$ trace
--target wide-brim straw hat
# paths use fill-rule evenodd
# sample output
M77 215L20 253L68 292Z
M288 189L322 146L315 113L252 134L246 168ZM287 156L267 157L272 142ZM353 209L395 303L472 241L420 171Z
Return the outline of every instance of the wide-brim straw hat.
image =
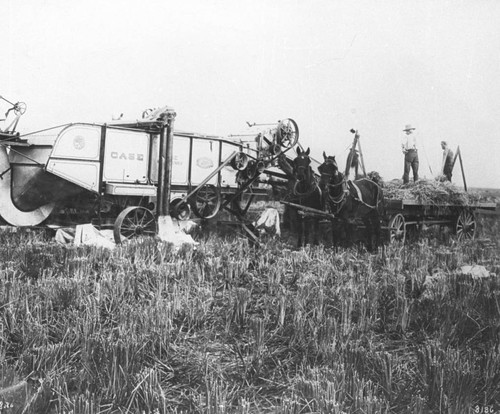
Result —
M403 130L403 131L414 130L416 129L409 124L407 124Z

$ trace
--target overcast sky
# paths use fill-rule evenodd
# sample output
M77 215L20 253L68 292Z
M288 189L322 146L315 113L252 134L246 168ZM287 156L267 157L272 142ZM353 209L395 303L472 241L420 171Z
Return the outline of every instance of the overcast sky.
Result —
M169 105L177 111L176 128L223 136L242 131L246 121L263 123L291 117L299 124L301 144L320 160L323 150L344 162L351 139L350 128L359 130L367 170L378 170L385 180L402 177L403 167L400 140L404 124L414 124L420 139L420 173L429 179L438 173L442 154L439 141L448 140L452 149L461 146L468 186L500 188L500 135L500 2L495 0L439 1L350 1L322 0L308 1L260 0L134 1L2 0L2 60L0 67L0 95L12 101L25 101L29 107L17 128L23 133L68 122L110 121L112 114L124 113L124 118L137 119L145 108ZM454 183L462 184L458 167L454 172ZM0 102L0 114L9 108L5 102Z

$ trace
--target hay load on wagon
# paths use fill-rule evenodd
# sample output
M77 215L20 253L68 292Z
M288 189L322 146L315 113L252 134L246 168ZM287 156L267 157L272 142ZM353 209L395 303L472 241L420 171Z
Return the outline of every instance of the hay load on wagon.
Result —
M484 201L479 193L471 192L466 192L461 188L447 181L429 180L420 180L415 183L403 184L402 180L393 180L383 183L384 195L386 199L399 200L411 200L423 204L443 205L443 204L466 205L474 204L480 201Z

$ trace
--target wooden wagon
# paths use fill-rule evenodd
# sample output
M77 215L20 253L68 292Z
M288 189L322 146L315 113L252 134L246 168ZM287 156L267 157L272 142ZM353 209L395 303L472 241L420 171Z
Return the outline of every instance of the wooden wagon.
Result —
M390 242L404 242L410 232L416 233L424 227L435 226L445 226L452 229L458 240L469 240L474 238L476 233L476 213L483 211L495 211L496 207L496 203L480 202L469 204L429 203L423 203L415 200L407 199L385 199L385 215L384 219L386 227L389 233Z

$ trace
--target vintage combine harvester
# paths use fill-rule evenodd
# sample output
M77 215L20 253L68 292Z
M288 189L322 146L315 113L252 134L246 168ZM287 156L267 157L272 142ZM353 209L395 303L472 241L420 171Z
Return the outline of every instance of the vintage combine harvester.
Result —
M142 234L156 234L159 216L171 215L179 219L187 219L192 212L203 220L215 217L221 209L230 212L250 236L255 236L246 224L245 215L255 196L268 194L261 184L263 174L270 178L283 176L274 169L276 157L298 144L298 127L292 119L282 120L255 134L252 140L245 143L219 137L173 130L176 112L170 107L144 111L142 119L130 122L118 121L111 123L71 123L23 135L15 131L20 117L27 109L24 103L13 103L7 114L14 112L15 118L7 128L0 132L0 218L11 226L66 225L91 222L99 228L113 227L116 242Z

